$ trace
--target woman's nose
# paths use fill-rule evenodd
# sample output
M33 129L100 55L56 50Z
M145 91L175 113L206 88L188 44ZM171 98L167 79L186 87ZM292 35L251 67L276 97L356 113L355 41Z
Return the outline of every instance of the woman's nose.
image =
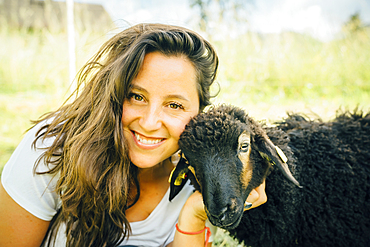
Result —
M139 123L143 129L147 131L151 131L156 130L160 128L162 124L161 119L161 111L160 107L154 106L148 106L143 112L141 117L140 118Z

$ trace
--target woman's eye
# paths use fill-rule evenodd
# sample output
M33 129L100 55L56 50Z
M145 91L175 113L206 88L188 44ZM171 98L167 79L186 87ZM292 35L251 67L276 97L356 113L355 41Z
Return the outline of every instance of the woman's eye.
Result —
M131 98L137 101L143 101L144 99L141 95L133 93L131 94Z
M169 106L171 109L184 109L184 108L181 104L175 103L170 103Z

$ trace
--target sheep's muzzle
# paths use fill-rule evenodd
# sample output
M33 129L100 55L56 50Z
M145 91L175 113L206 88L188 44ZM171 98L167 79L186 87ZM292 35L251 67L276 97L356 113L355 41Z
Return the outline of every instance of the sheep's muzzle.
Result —
M221 228L228 230L236 228L239 224L243 214L244 208L243 204L240 199L232 198L230 199L230 203L228 206L221 208L221 209L218 213L214 214L209 211L206 206L206 211L209 221L214 225Z

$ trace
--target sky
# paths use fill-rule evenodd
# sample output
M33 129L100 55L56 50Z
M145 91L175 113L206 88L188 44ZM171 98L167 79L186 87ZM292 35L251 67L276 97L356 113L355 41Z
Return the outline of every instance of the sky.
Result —
M291 30L299 32L306 32L318 38L324 39L331 38L336 32L340 31L342 24L348 20L350 16L357 12L360 16L364 23L370 24L370 0L280 0L276 1L270 0L264 0L260 1L257 1L256 11L252 16L253 23L252 27L257 30L263 30L263 32L279 32L285 30Z
M348 20L351 15L357 12L364 23L370 24L370 0L253 0L254 4L248 6L248 22L247 29L264 33L278 33L282 31L292 31L308 33L318 39L327 40L333 38L340 29L343 23ZM196 12L190 8L190 0L76 0L82 2L101 3L112 17L119 27L123 27L142 22L158 22L179 25L191 28L189 24L192 18Z

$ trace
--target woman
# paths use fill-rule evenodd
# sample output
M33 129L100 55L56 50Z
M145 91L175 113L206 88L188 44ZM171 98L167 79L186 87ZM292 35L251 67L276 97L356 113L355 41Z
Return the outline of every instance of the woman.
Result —
M84 84L82 92L72 101L41 119L26 135L3 170L0 192L0 246L89 246L204 246L206 217L201 194L193 192L188 184L172 202L168 201L168 178L175 165L173 161L178 149L178 139L188 121L210 103L210 86L214 82L218 65L218 57L210 44L194 32L178 27L156 24L140 24L123 31L107 41L89 63L81 70L78 80L80 89ZM256 206L266 202L263 184L246 200Z

